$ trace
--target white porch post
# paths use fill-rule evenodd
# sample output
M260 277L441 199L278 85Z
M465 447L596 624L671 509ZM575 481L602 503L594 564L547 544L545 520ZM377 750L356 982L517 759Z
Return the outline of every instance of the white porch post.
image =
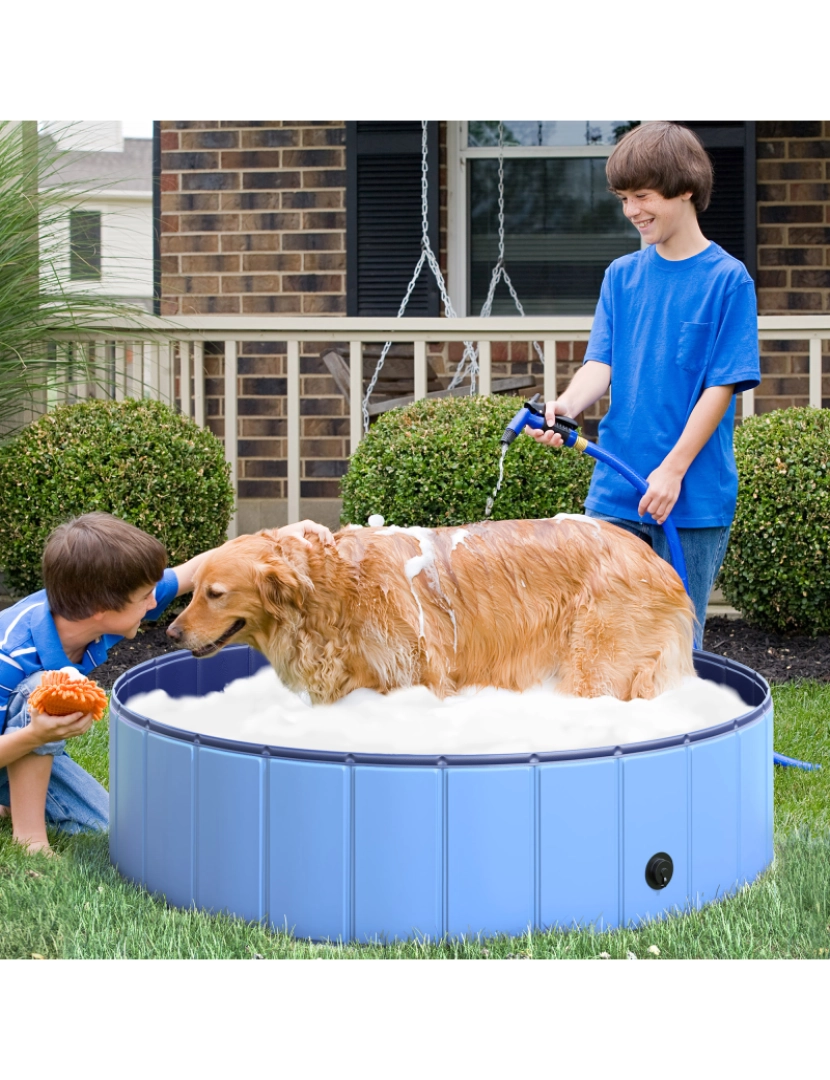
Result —
M546 402L555 400L557 396L557 360L556 356L557 344L556 339L545 339L542 344L545 359L544 370L544 398Z
M114 379L113 393L116 402L121 402L125 399L126 376L126 343L122 341L115 344ZM90 344L90 348L95 347Z
M173 381L173 356L171 343L169 339L162 342L159 347L159 380L158 385L159 399L170 406L174 406Z
M427 394L427 364L426 341L415 341L414 346L414 399L419 400L425 398Z
M159 355L160 347L158 341L153 340L149 345L145 345L144 360L145 360L144 371L144 381L145 389L149 397L155 400L159 400ZM149 348L149 365L147 362L147 351Z
M225 456L231 468L231 481L233 488L235 504L238 502L238 485L237 398L237 341L225 340L224 361L225 367L224 380ZM238 512L235 505L228 527L228 539L236 538L238 523Z
M300 487L301 479L300 456L300 352L299 341L295 339L287 341L287 504L288 524L301 520L300 505Z
M193 355L194 397L194 418L199 427L205 427L205 390L204 367L204 341L195 341Z
M190 352L190 342L182 339L179 343L180 365L180 391L181 411L184 416L191 417L191 402L190 381L191 375Z
M145 343L139 339L132 344L131 359L127 364L126 393L127 398L141 399L144 397L144 367Z
M809 342L809 403L811 407L821 408L822 400L822 341L820 337L812 337Z
M483 396L489 396L492 391L491 341L487 339L481 339L478 343L478 361L479 365L478 388L478 393Z
M349 346L350 380L350 453L354 454L363 434L362 402L363 390L362 364L362 341L350 341Z

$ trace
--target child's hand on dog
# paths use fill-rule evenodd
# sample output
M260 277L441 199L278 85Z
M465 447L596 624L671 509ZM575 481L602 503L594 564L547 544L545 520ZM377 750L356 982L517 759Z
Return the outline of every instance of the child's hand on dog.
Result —
M285 526L276 531L280 538L290 536L310 546L305 534L308 533L317 536L324 544L334 544L334 536L327 527L310 519L305 520Z

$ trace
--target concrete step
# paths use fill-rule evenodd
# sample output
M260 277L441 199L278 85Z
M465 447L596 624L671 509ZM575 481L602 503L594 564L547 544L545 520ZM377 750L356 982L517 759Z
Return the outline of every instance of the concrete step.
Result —
M707 608L707 618L718 616L734 619L741 618L740 612L728 604L724 598L722 592L718 587L712 590Z

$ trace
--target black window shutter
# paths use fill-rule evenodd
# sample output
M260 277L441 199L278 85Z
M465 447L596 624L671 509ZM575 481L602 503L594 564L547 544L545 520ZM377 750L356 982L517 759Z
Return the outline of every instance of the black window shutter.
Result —
M757 267L756 246L756 198L755 175L756 170L755 121L737 121L717 123L698 121L681 121L684 125L693 129L701 140L713 163L714 171L714 186L710 206L699 218L702 231L707 238L717 243L729 253L743 262L751 276L755 279Z
M351 316L396 316L421 254L422 220L421 167L422 155L422 130L420 121L392 122L347 122L347 195L347 313ZM439 165L438 122L429 122L427 130L428 155L428 200L429 240L437 259L439 252ZM405 316L437 316L440 312L440 294L433 275L425 264L406 307Z

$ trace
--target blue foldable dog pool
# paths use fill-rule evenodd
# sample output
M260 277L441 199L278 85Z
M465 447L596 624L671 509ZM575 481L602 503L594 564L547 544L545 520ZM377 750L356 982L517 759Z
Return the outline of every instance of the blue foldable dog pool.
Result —
M174 697L208 694L253 673L268 662L247 646L233 646L204 661L183 652L143 663L117 680L111 700L111 859L121 874L175 906L225 912L306 938L367 941L397 938L521 934L530 928L633 925L715 901L757 877L773 860L773 711L769 687L762 677L743 665L702 652L694 653L698 675L737 690L748 711L726 724L658 741L589 750L495 756L399 756L290 749L205 737L158 723L132 711L127 703L135 694L161 688Z

